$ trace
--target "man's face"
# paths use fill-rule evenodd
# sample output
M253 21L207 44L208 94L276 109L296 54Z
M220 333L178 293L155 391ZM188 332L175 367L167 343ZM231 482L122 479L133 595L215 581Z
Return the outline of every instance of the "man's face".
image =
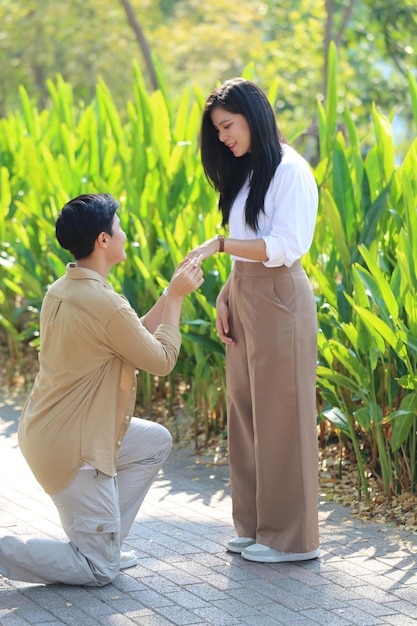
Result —
M120 220L116 213L113 218L112 229L113 234L108 238L107 253L108 251L109 260L112 265L122 262L126 261L126 254L124 249L127 237L125 233L121 228Z

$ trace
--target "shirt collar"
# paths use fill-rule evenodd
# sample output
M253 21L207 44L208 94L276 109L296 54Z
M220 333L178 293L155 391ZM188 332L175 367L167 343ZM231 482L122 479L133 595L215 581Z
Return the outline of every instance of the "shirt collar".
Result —
M71 262L66 265L66 276L73 280L79 280L86 279L99 281L101 283L107 288L113 290L113 288L102 275L95 271L87 268L78 267L74 262Z

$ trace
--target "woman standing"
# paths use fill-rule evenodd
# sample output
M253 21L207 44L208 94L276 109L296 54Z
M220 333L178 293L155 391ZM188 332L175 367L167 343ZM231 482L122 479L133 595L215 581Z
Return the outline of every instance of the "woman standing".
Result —
M318 201L317 186L308 164L285 140L277 128L274 112L262 90L251 81L236 77L214 90L207 100L202 118L201 141L202 161L207 178L219 193L219 205L223 218L222 226L229 226L230 239L220 236L208 240L190 252L189 257L201 261L218 252L230 254L233 261L232 271L217 299L216 325L220 338L226 345L226 369L229 451L232 490L233 518L237 536L228 542L227 548L251 561L274 562L307 560L319 556L318 509L318 459L315 396L317 345L317 324L315 299L300 260L310 247L314 233Z

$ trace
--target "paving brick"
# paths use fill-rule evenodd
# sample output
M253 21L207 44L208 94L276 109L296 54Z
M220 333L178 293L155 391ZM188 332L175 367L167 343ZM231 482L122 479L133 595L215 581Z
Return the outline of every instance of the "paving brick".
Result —
M309 611L300 617L307 619L315 620L321 626L345 626L354 624L355 622L350 621L349 616L349 610L344 611L344 610L331 611L327 611L322 609L309 610Z
M417 624L417 598L415 602L409 602L401 600L397 601L390 602L388 606L394 611L395 610L399 613L403 614L408 618L413 618ZM417 589L416 592L417 594Z
M267 604L271 603L271 600L264 595L260 594L253 590L251 590L249 594L247 588L242 588L238 589L233 589L229 591L230 597L234 598L243 604L247 606L256 607L261 610Z
M134 622L140 626L172 626L173 622L167 619L161 615L155 614L145 615L141 617L138 622ZM194 624L193 624L189 626L194 626Z
M395 596L387 590L383 590L378 588L378 582L379 576L374 577L372 584L365 584L357 587L355 590L359 597L362 597L370 599L381 604L389 603L395 599Z
M242 624L249 626L276 626L283 623L275 619L264 614L259 614L257 615L250 615L246 617L242 617ZM304 621L303 626L311 626L311 621Z
M62 626L62 622L60 621L46 621L48 622L42 622L35 625L37 626Z
M35 607L31 606L31 607L18 608L13 610L15 615L25 620L31 624L36 624L47 622L51 619L51 615L41 607Z
M413 585L403 586L395 590L395 597L400 599L405 600L412 604L415 604L417 600L417 584Z
M178 626L189 626L195 623L200 617L197 613L198 610L204 611L204 608L197 608L192 612L185 608L173 605L169 607L163 607L157 610L160 614L168 619L174 624ZM210 606L209 610L212 610Z
M168 595L164 595L155 591L151 590L144 591L134 591L130 593L131 597L135 598L139 603L146 607L153 608L157 608L165 606L170 606L173 604Z
M125 615L120 613L116 614L112 614L104 616L100 616L99 621L96 622L102 626L134 626L135 622L130 619ZM79 626L84 623L80 622Z
M1 617L0 618L0 625L3 626L28 626L29 622L21 618L17 615L10 611L6 614Z
M241 622L239 619L230 615L230 614L219 609L215 607L196 609L194 611L200 618L204 618L211 626L232 626L237 625Z
M414 619L404 616L406 615L400 614L395 614L397 615L387 616L384 619L384 623L393 626L415 626L416 622Z
M200 597L187 589L167 594L164 596L174 604L177 604L184 608L191 609L200 608L204 608L210 606L210 603Z
M392 602L388 603L381 603L366 599L358 599L350 601L349 607L353 609L358 609L373 616L378 617L382 617L395 614L396 613L395 606L393 606Z
M288 608L281 605L277 603L272 603L267 605L262 608L262 613L268 617L276 619L278 623L282 624L286 624L288 626L297 620L302 619L307 619L306 616L300 615L299 613L295 613ZM309 615L308 619L311 619Z
M218 601L227 597L226 593L206 583L199 583L197 584L189 585L187 588L190 592L207 601L211 603L216 603Z
M202 563L197 562L188 559L187 561L179 561L172 564L178 571L182 571L187 574L195 578L203 579L207 576L213 574L213 569L209 567ZM167 573L163 571L162 573L169 578L171 577L171 572L167 572ZM216 572L218 571L216 567Z

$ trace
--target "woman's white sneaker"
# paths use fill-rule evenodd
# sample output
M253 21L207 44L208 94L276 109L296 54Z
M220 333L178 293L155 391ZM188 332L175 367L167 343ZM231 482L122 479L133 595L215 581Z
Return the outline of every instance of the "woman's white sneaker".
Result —
M243 549L240 555L247 560L258 562L269 563L289 562L310 560L318 557L320 553L320 548L316 549L310 552L302 553L284 553L264 545L255 543Z
M236 553L241 553L243 549L244 549L256 543L256 541L254 538L242 537L237 537L227 542L226 546L229 551Z

